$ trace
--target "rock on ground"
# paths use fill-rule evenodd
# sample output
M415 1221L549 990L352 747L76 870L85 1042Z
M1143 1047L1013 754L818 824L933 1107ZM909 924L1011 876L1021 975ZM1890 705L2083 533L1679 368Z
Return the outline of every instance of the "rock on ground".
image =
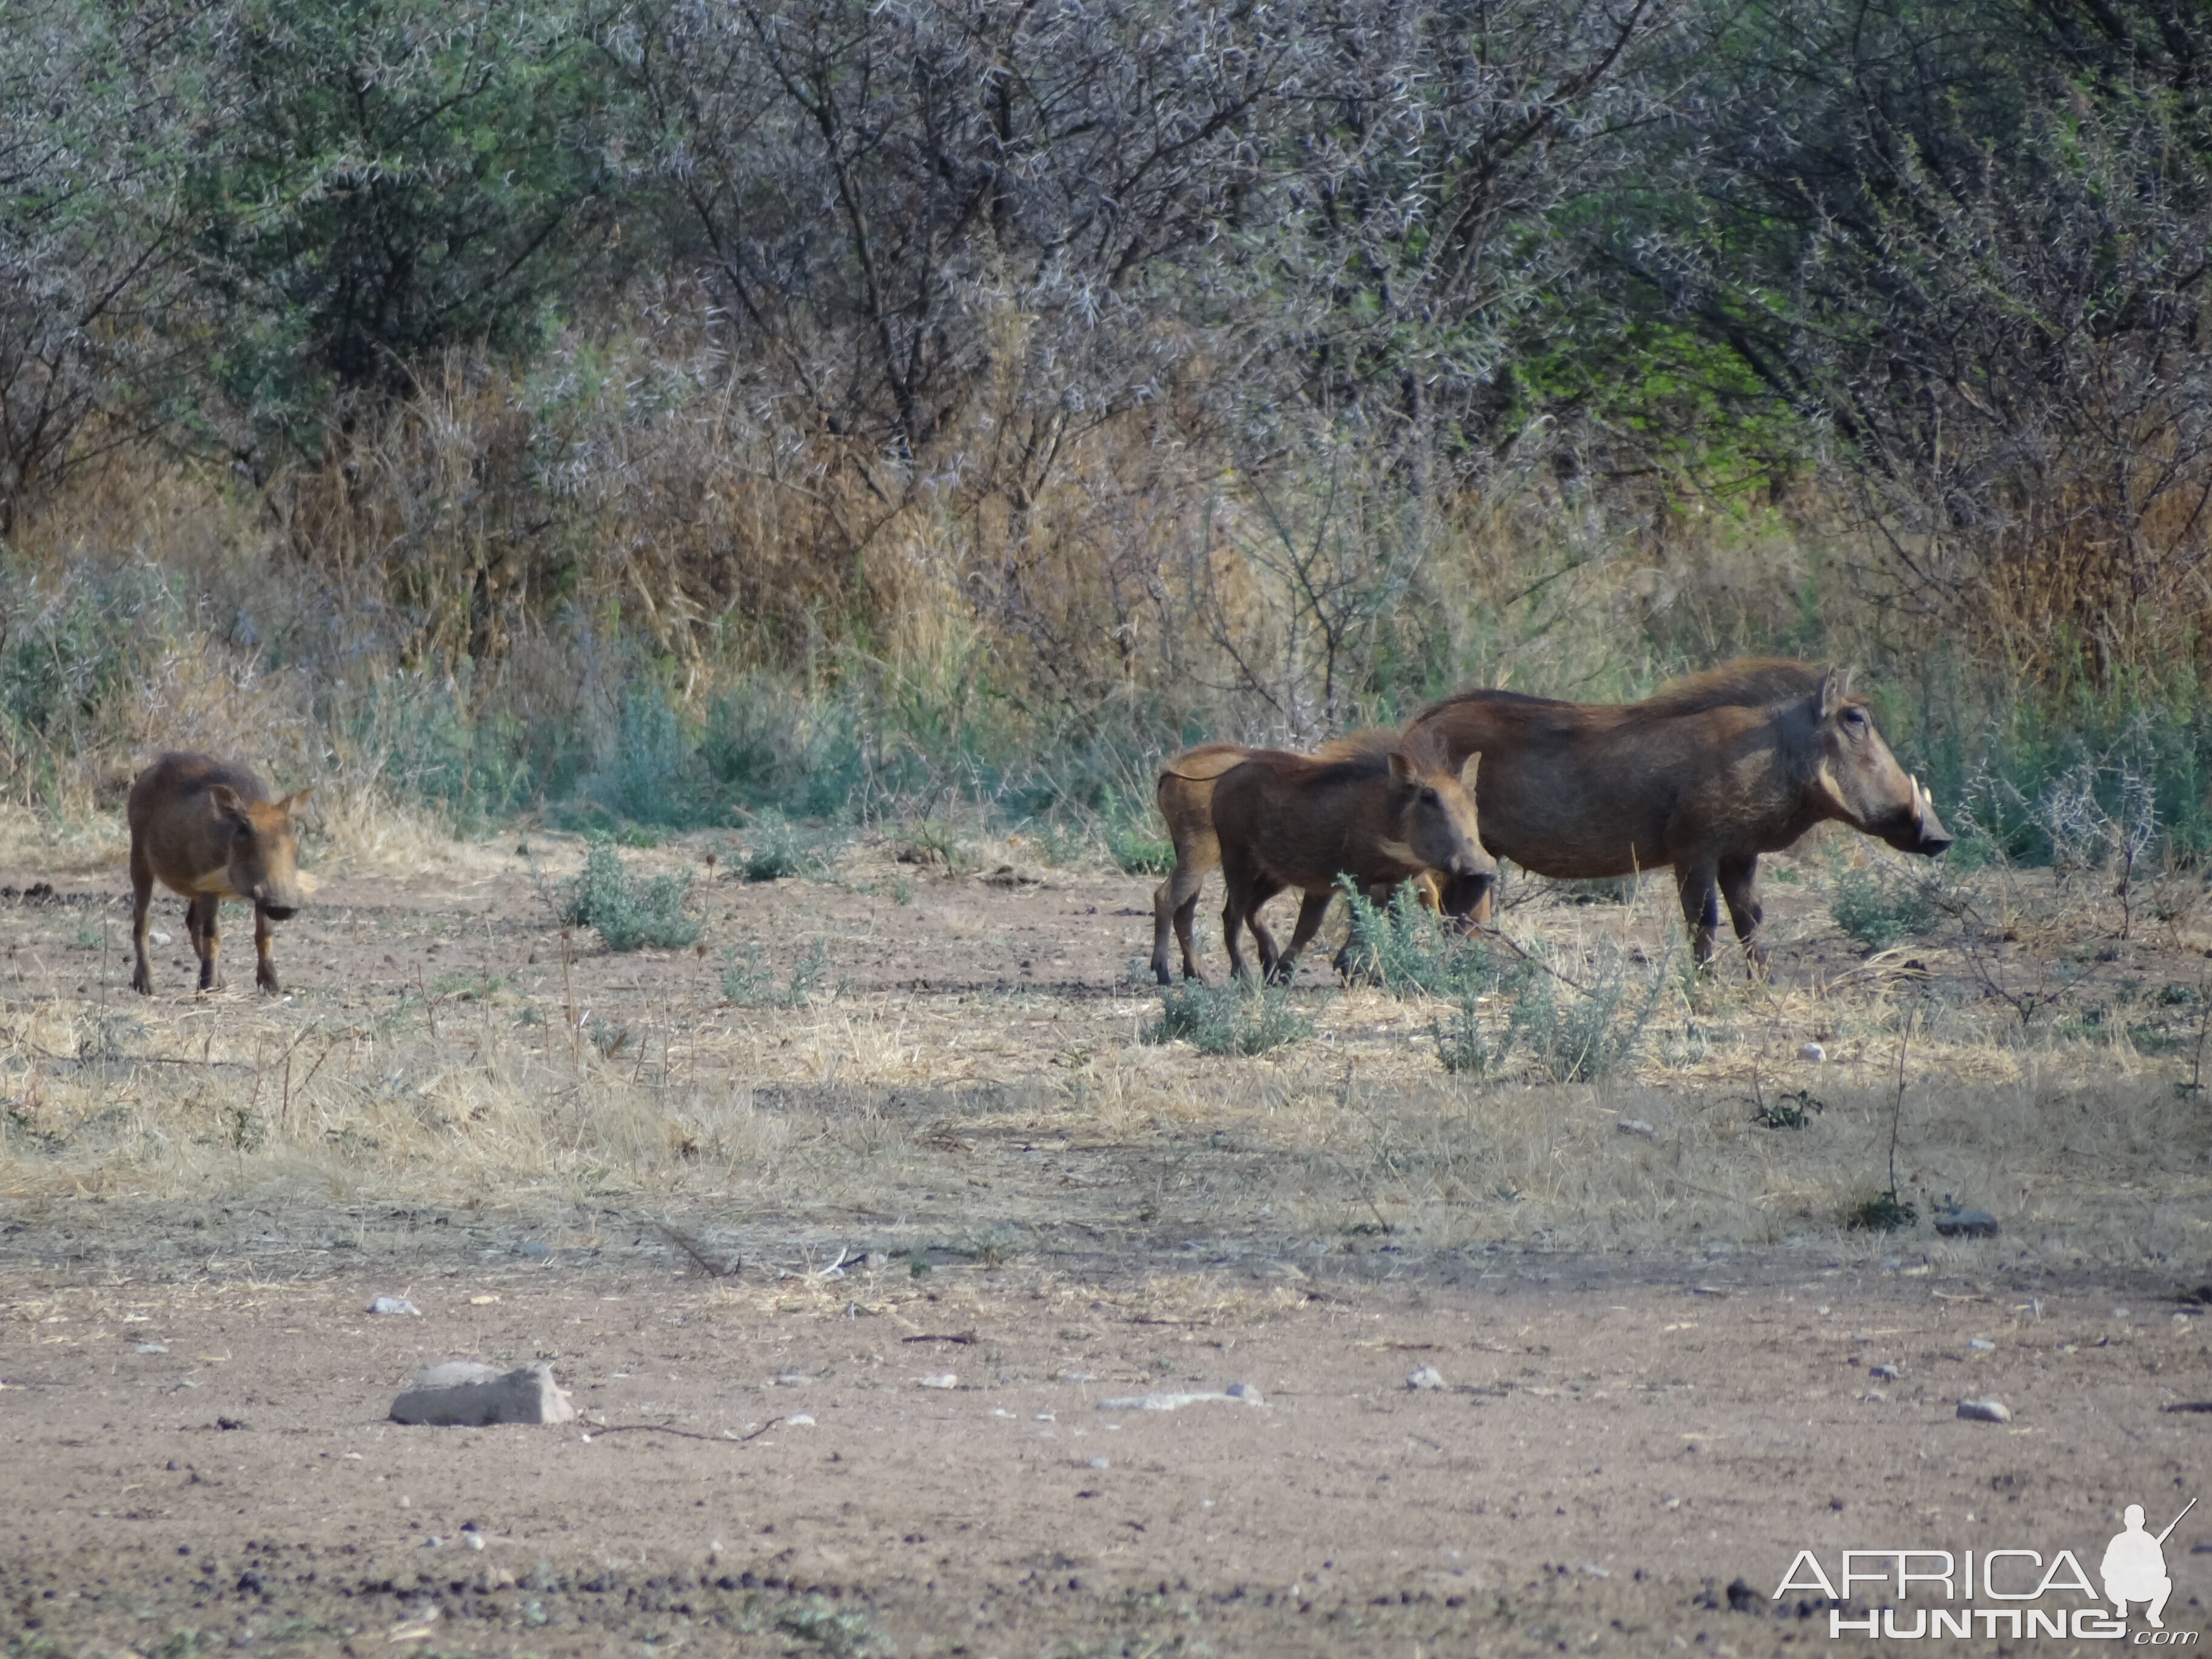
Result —
M570 1421L576 1415L567 1392L555 1382L549 1365L541 1362L505 1372L477 1362L454 1361L427 1368L396 1398L389 1415L403 1424L457 1426L486 1426L501 1424L544 1424Z

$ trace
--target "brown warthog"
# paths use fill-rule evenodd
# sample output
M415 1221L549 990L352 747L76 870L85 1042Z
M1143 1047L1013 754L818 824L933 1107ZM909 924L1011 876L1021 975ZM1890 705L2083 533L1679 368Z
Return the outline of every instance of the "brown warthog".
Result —
M1424 734L1413 732L1389 746L1331 758L1259 750L1219 776L1214 786L1211 810L1226 888L1223 920L1232 973L1247 974L1239 934L1249 925L1259 948L1263 974L1273 983L1288 979L1299 953L1320 927L1340 876L1350 876L1371 902L1382 902L1397 883L1438 871L1461 891L1484 896L1497 868L1480 838L1474 792L1479 755L1447 763L1438 744ZM1268 898L1293 886L1304 896L1290 945L1280 953L1258 913Z
M1195 909L1206 875L1221 862L1212 823L1211 805L1215 783L1223 774L1257 751L1246 745L1216 741L1184 750L1164 762L1156 787L1156 798L1174 847L1176 861L1170 875L1155 891L1154 901L1155 936L1152 965L1160 985L1170 984L1170 929L1181 950L1185 979L1205 981L1196 958L1194 935ZM1329 741L1320 748L1316 757L1325 760L1346 758L1364 753L1383 754L1399 740L1396 731L1368 730ZM1434 881L1424 877L1419 890L1423 902L1434 909L1442 905Z
M1159 984L1170 984L1170 929L1180 945L1185 979L1204 980L1197 963L1193 936L1194 910L1206 874L1221 861L1212 817L1212 800L1216 782L1223 774L1249 758L1255 751L1244 745L1219 741L1199 745L1174 756L1164 763L1156 787L1156 799L1176 851L1174 870L1155 891L1152 967Z
M1492 852L1540 875L1569 878L1610 878L1672 866L1698 962L1711 962L1719 922L1717 897L1725 897L1735 930L1753 963L1765 961L1756 882L1759 854L1785 849L1820 821L1837 819L1902 850L1934 856L1951 845L1926 790L1899 765L1864 700L1850 694L1848 672L1782 659L1750 658L1673 683L1639 704L1581 705L1498 690L1467 691L1425 709L1408 729L1434 733L1449 757L1484 756L1486 843ZM1482 915L1488 894L1449 893L1454 913Z
M149 995L153 989L147 945L149 904L155 879L187 899L186 924L200 966L199 989L218 988L218 906L223 897L247 899L255 906L256 982L265 994L280 989L272 961L273 923L291 917L303 901L297 866L296 812L312 792L304 788L277 802L254 774L198 754L171 753L161 757L133 781L126 811L131 834L131 872L134 893L135 990Z

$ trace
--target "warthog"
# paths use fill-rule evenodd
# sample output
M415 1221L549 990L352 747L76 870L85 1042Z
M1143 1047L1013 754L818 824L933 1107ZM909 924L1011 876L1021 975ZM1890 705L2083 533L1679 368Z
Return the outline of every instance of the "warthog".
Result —
M1737 935L1754 964L1765 962L1756 878L1759 854L1787 848L1819 822L1837 819L1904 851L1934 856L1951 845L1926 789L1901 769L1863 700L1849 692L1849 672L1782 659L1750 658L1677 681L1635 705L1581 705L1498 690L1466 691L1424 710L1408 729L1434 733L1450 758L1480 752L1485 759L1485 842L1492 852L1543 876L1569 878L1610 878L1672 866L1698 962L1711 961L1723 896ZM1449 892L1447 907L1461 915L1485 914L1488 893Z
M1170 927L1181 949L1184 977L1203 982L1204 975L1196 961L1193 933L1195 909L1206 875L1221 862L1211 813L1214 786L1223 774L1259 751L1247 745L1216 741L1183 750L1164 763L1156 787L1156 799L1175 849L1176 866L1154 895L1155 937L1152 963L1159 984L1171 983L1169 948ZM1386 752L1399 741L1395 731L1368 730L1329 741L1316 751L1316 758L1329 760Z
M1212 819L1224 878L1224 932L1233 974L1247 974L1239 932L1248 925L1260 950L1263 975L1273 983L1287 980L1299 954L1321 926L1340 875L1351 877L1371 902L1382 902L1397 883L1438 871L1460 891L1484 897L1497 867L1480 841L1474 792L1479 755L1447 763L1434 739L1413 732L1389 746L1339 757L1311 757L1273 750L1256 750L1219 776L1212 789ZM1292 886L1304 896L1289 947L1279 953L1259 913L1267 899Z
M1211 812L1214 786L1221 775L1256 752L1245 745L1218 741L1200 745L1177 754L1164 763L1156 787L1156 799L1173 843L1176 860L1171 874L1157 888L1154 897L1155 933L1152 963L1159 984L1170 984L1170 937L1171 928L1181 950L1184 978L1202 981L1193 940L1194 914L1206 874L1221 861Z
M169 753L161 757L134 780L128 799L136 962L132 988L150 995L153 988L147 946L149 904L155 879L187 899L186 924L200 966L199 989L218 988L218 906L223 897L246 899L254 904L258 986L266 994L280 989L272 961L273 923L291 917L303 901L297 866L296 812L312 792L304 788L277 802L254 774L198 754Z

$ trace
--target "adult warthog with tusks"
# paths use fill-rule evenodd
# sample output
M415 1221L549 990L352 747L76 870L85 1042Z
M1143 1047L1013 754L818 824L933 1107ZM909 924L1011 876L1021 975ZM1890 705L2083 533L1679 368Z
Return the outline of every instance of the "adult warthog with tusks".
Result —
M312 792L307 788L275 801L259 778L245 769L198 754L169 753L161 757L134 780L126 805L131 838L130 865L135 901L133 933L136 957L133 989L150 995L153 988L147 946L149 904L155 879L187 899L186 926L200 965L198 988L205 991L219 988L217 913L222 898L244 899L254 904L258 986L271 994L280 989L272 959L273 923L292 917L304 900L297 865L296 813Z
M1284 982L1322 921L1340 877L1350 876L1370 901L1381 903L1398 884L1436 870L1457 890L1484 901L1497 867L1480 840L1474 792L1480 755L1446 763L1439 745L1426 734L1413 732L1389 744L1331 758L1258 750L1220 775L1213 786L1210 811L1226 888L1223 920L1232 973L1247 974L1239 932L1249 926L1260 951L1262 972L1270 982ZM1280 952L1258 913L1267 900L1290 887L1304 894L1291 943Z
M1466 691L1423 710L1408 729L1433 734L1451 760L1479 753L1483 757L1484 842L1491 852L1540 875L1563 878L1607 878L1672 866L1698 963L1712 960L1722 898L1751 962L1765 962L1757 877L1759 854L1785 849L1821 821L1838 820L1903 851L1934 856L1952 844L1925 788L1899 766L1864 699L1850 692L1848 671L1784 659L1748 658L1671 684L1638 704L1582 705L1498 690ZM1460 915L1487 916L1488 886L1449 891L1448 908Z

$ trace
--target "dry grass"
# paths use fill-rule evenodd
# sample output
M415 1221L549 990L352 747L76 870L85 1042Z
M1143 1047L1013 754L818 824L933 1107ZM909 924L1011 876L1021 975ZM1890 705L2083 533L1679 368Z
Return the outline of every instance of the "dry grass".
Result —
M1446 1005L1364 989L1307 992L1316 1036L1256 1059L1210 1058L1139 1040L1158 1005L1148 991L1072 998L1018 986L957 997L851 986L794 1008L737 1008L721 1000L715 959L648 953L560 965L550 920L525 920L546 957L523 977L454 970L516 949L466 916L486 893L531 903L489 848L462 846L431 911L448 954L375 970L392 981L378 998L270 1005L250 996L120 998L81 980L122 951L120 907L40 913L43 931L14 940L0 1024L0 1196L16 1205L232 1196L333 1207L392 1202L697 1216L801 1238L866 1236L876 1248L935 1245L994 1260L1054 1242L1142 1248L1189 1238L1289 1261L1344 1249L1460 1250L1505 1243L1574 1250L1757 1249L1792 1243L1850 1256L2184 1264L2205 1255L2212 1117L2185 1083L2199 1004L2182 1007L2154 1053L2131 1019L2204 948L2185 928L2104 963L2117 907L2050 879L1985 877L1959 889L2039 928L2045 944L1987 971L2027 981L2061 963L2080 982L2033 1022L1978 987L1960 927L1869 960L1845 951L1824 908L1833 853L1795 860L1774 889L1784 972L1773 983L1682 978L1668 963L1672 894L1650 883L1626 905L1572 905L1545 891L1507 913L1510 931L1551 942L1567 973L1604 945L1645 955L1665 983L1643 1048L1629 1070L1595 1085L1454 1079L1439 1067L1433 1030ZM794 902L863 888L893 856L880 842L852 849L835 879L763 897L786 927L778 953L818 938L839 963L866 964L865 929L799 922ZM1899 1194L1922 1207L1922 1227L1899 1237L1844 1231L1848 1210L1887 1186L1894 1118ZM2007 1231L1996 1243L1933 1242L1925 1212L1945 1193L2001 1214ZM1758 1107L1801 1090L1820 1105L1801 1130L1756 1127ZM948 947L1023 904L1008 893L946 918ZM546 854L556 875L577 849L557 843ZM947 894L981 884L938 875Z

